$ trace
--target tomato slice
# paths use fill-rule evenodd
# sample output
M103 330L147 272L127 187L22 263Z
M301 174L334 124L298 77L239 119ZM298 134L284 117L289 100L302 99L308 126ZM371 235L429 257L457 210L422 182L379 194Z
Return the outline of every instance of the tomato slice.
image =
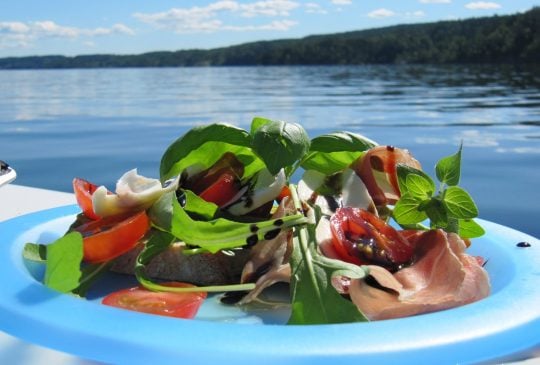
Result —
M344 208L338 208L330 220L333 246L342 260L356 264L368 264L372 263L384 266L390 269L396 269L401 265L407 264L413 259L414 251L414 246L399 232L382 220L373 214L365 210L357 208L346 207Z
M172 317L190 319L195 316L207 295L206 292L188 292L184 293L162 292L156 292L150 291L142 287L135 287L133 288L125 289L109 294L102 300L102 304L135 311ZM191 287L195 288L195 286L187 283L172 282L161 284L161 285L177 287Z
M276 199L279 203L280 202L286 197L290 197L291 196L291 192L289 187L286 184L282 189L280 193Z
M144 210L141 212L127 216L114 216L91 221L73 228L83 235L83 241L84 261L90 263L99 263L111 260L131 250L147 232L150 226L150 221Z
M230 172L226 171L219 176L216 181L198 195L203 199L209 202L215 203L217 205L221 207L227 203L238 193L239 189L239 184L236 179L234 174Z
M98 186L86 180L79 178L75 178L72 183L74 192L75 194L76 200L84 215L92 220L96 220L100 218L99 216L94 213L92 199L92 195L98 187Z

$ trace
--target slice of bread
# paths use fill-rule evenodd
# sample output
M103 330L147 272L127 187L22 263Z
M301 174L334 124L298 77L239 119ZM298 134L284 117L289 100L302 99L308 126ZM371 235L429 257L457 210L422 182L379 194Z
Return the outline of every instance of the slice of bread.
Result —
M235 250L233 255L228 255L222 252L214 254L208 254L184 255L182 252L185 246L180 243L173 245L167 250L156 256L146 267L146 272L149 277L156 280L174 281L178 281L190 283L200 286L235 284L240 282L240 277L245 264L249 257L250 249L245 249ZM127 274L133 274L137 257L143 247L142 244L116 259L110 271Z

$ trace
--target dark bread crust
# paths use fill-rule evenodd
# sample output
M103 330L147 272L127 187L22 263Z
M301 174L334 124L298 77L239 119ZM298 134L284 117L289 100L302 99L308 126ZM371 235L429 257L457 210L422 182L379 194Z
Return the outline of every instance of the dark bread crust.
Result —
M221 285L234 284L239 283L242 270L249 257L249 249L236 250L234 255L230 256L220 252L213 254L207 254L185 255L182 252L184 246L181 244L176 244L154 258L146 267L146 272L149 277L157 280L176 281L187 282L200 286ZM138 253L142 250L143 246L141 244L129 252L116 259L110 271L127 274L133 274Z

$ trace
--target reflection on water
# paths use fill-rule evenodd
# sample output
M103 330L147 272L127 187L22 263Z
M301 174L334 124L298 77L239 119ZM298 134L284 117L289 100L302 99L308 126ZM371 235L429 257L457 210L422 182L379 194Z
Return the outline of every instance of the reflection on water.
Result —
M229 122L246 128L255 115L303 123L312 137L331 130L352 130L383 143L409 148L423 164L429 174L438 159L455 151L460 143L464 143L463 182L477 200L482 217L509 225L540 237L540 230L533 221L539 215L530 202L540 201L540 195L535 187L540 178L540 76L539 67L481 66L405 66L260 67L131 69L0 71L0 84L13 86L0 88L0 158L9 162L19 173L18 183L68 191L73 176L80 176L111 186L125 170L137 167L141 173L156 176L161 154L170 143L191 126L218 121Z

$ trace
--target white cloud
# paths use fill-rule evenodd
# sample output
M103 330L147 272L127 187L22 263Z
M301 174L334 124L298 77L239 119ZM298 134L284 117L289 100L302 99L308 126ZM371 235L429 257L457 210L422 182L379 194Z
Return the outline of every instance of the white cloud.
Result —
M368 17L373 18L384 18L391 17L396 15L396 13L390 10L384 8L380 8L368 13Z
M266 0L252 3L240 4L239 6L241 10L242 16L251 17L262 15L267 16L289 16L291 11L300 5L296 2L284 0Z
M323 14L327 14L328 12L324 9L322 8L320 4L311 2L312 3L306 3L304 6L307 13Z
M226 24L220 18L221 15L236 15L246 18L252 18L260 16L269 17L286 17L290 16L290 12L301 5L297 2L285 0L267 0L248 3L240 3L236 1L224 1L226 0L212 3L202 7L196 6L189 8L173 8L167 11L156 13L138 13L132 14L136 19L162 29L171 29L178 33L197 32L214 32L220 30L245 31L260 30L287 30L298 23L284 20L270 22L266 24L246 25L241 26Z
M0 22L0 48L29 47L35 40L50 38L60 38L75 39L81 37L87 37L102 36L116 34L125 34L132 35L135 33L130 28L122 24L116 24L109 28L101 28L89 29L66 26L59 25L52 21L49 20L26 22Z
M425 12L424 12L420 10L416 11L408 12L404 13L404 15L405 17L410 19L411 18L420 18L425 16Z
M466 9L477 10L483 10L496 9L501 8L501 5L497 3L491 2L486 2L481 1L477 2L472 2L465 5Z
M419 0L420 3L429 4L438 4L447 3L451 3L451 0Z
M337 5L350 5L352 4L352 0L331 0L332 4Z

